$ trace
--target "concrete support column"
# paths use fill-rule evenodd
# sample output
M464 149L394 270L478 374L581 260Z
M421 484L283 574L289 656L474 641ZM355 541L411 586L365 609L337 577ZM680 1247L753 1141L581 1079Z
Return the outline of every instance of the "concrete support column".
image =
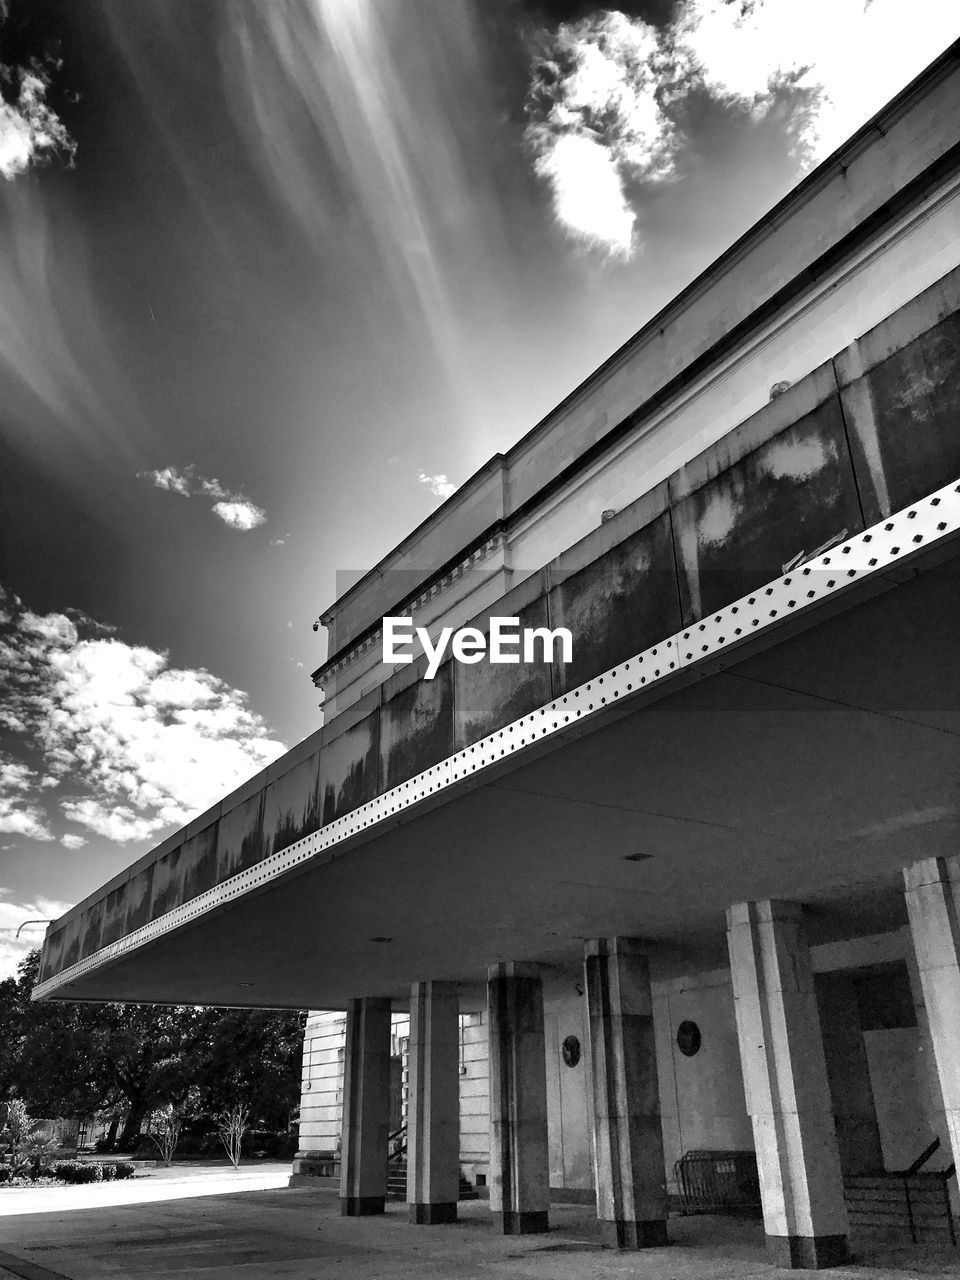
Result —
M505 1234L516 1235L548 1231L549 1181L544 1024L542 984L537 966L519 963L502 963L489 967L487 988L489 1031L490 1095L490 1208Z
M389 999L367 998L349 1001L346 1027L341 1155L341 1214L347 1216L365 1215L385 1212L389 1118L391 1023L391 1003Z
M409 1054L409 1081L407 1135L407 1194L410 1221L419 1224L455 1223L459 1193L459 1010L456 984L426 981L411 986Z
M594 1166L598 1216L605 1243L622 1248L658 1247L667 1244L665 1171L651 994L648 963L639 940L617 937L587 941L585 948L585 982L594 1100Z
M728 939L738 1035L747 1107L753 1126L767 1243L772 1261L782 1267L819 1268L840 1264L847 1256L847 1218L838 1148L811 964L798 904L769 900L735 905L727 911Z
M904 869L906 904L942 1098L946 1128L954 1162L960 1167L960 857L926 859Z

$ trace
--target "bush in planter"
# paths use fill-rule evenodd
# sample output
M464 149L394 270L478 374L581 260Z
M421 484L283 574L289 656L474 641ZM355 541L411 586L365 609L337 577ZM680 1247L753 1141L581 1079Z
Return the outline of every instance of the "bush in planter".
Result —
M136 1167L132 1162L122 1161L114 1164L115 1176L118 1180L132 1177L136 1171Z
M54 1165L52 1172L55 1177L70 1184L79 1184L99 1182L103 1179L103 1166L99 1163L89 1163L77 1161L62 1161Z
M116 1176L116 1167L114 1163L107 1162L102 1165L102 1180L105 1181L114 1180Z
M10 1180L12 1176L12 1169L7 1165L0 1165L0 1185Z

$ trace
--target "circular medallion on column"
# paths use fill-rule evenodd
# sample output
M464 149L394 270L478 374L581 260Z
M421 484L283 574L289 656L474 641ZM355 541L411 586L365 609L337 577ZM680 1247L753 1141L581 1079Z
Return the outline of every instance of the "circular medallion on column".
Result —
M685 1056L692 1057L700 1050L702 1042L700 1029L695 1022L685 1020L679 1024L677 1032L676 1041L680 1050Z
M569 1067L576 1067L580 1061L581 1053L581 1048L579 1040L576 1036L571 1035L566 1037L562 1043L561 1051L564 1063Z

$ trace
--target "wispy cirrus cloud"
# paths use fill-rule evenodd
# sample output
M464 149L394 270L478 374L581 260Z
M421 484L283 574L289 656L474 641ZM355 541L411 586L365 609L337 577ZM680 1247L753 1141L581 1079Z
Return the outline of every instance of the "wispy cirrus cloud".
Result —
M180 825L282 753L285 745L271 737L263 718L248 709L246 695L204 669L171 668L167 654L105 635L80 614L77 622L65 613L35 614L12 595L0 596L0 731L4 731L0 773L5 804L0 807L0 829L31 840L53 841L55 828L67 822L78 828L59 838L65 848L80 849L93 834L118 843L148 839L164 828Z
M691 143L682 126L684 105L698 92L757 121L776 109L785 120L785 138L792 147L800 170L826 157L960 33L956 9L937 0L917 0L906 23L900 0L770 0L681 0L670 24L658 27L615 10L603 10L582 20L539 31L532 63L526 136L538 175L549 185L556 219L570 239L613 258L627 259L637 250L638 184L674 178L679 154Z
M139 472L137 477L151 483L155 487L187 498L201 496L212 500L211 511L227 526L242 531L251 531L267 522L266 512L239 491L230 490L217 479L200 476L192 464L180 470L173 466Z
M459 486L449 480L446 474L430 475L421 470L417 476L418 482L427 487L434 496L443 499L450 497Z

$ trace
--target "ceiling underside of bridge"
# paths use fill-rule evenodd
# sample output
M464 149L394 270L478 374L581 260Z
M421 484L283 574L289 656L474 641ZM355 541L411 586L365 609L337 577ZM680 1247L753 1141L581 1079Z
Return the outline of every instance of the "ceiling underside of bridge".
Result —
M411 982L432 977L477 984L496 960L534 959L561 965L577 963L585 937L618 933L648 938L664 959L722 962L725 906L747 898L788 897L808 904L812 938L821 940L900 927L905 921L898 870L910 861L960 850L960 561L955 559L604 726L409 819L324 865L311 864L81 976L55 996L336 1009L359 995L406 996Z

